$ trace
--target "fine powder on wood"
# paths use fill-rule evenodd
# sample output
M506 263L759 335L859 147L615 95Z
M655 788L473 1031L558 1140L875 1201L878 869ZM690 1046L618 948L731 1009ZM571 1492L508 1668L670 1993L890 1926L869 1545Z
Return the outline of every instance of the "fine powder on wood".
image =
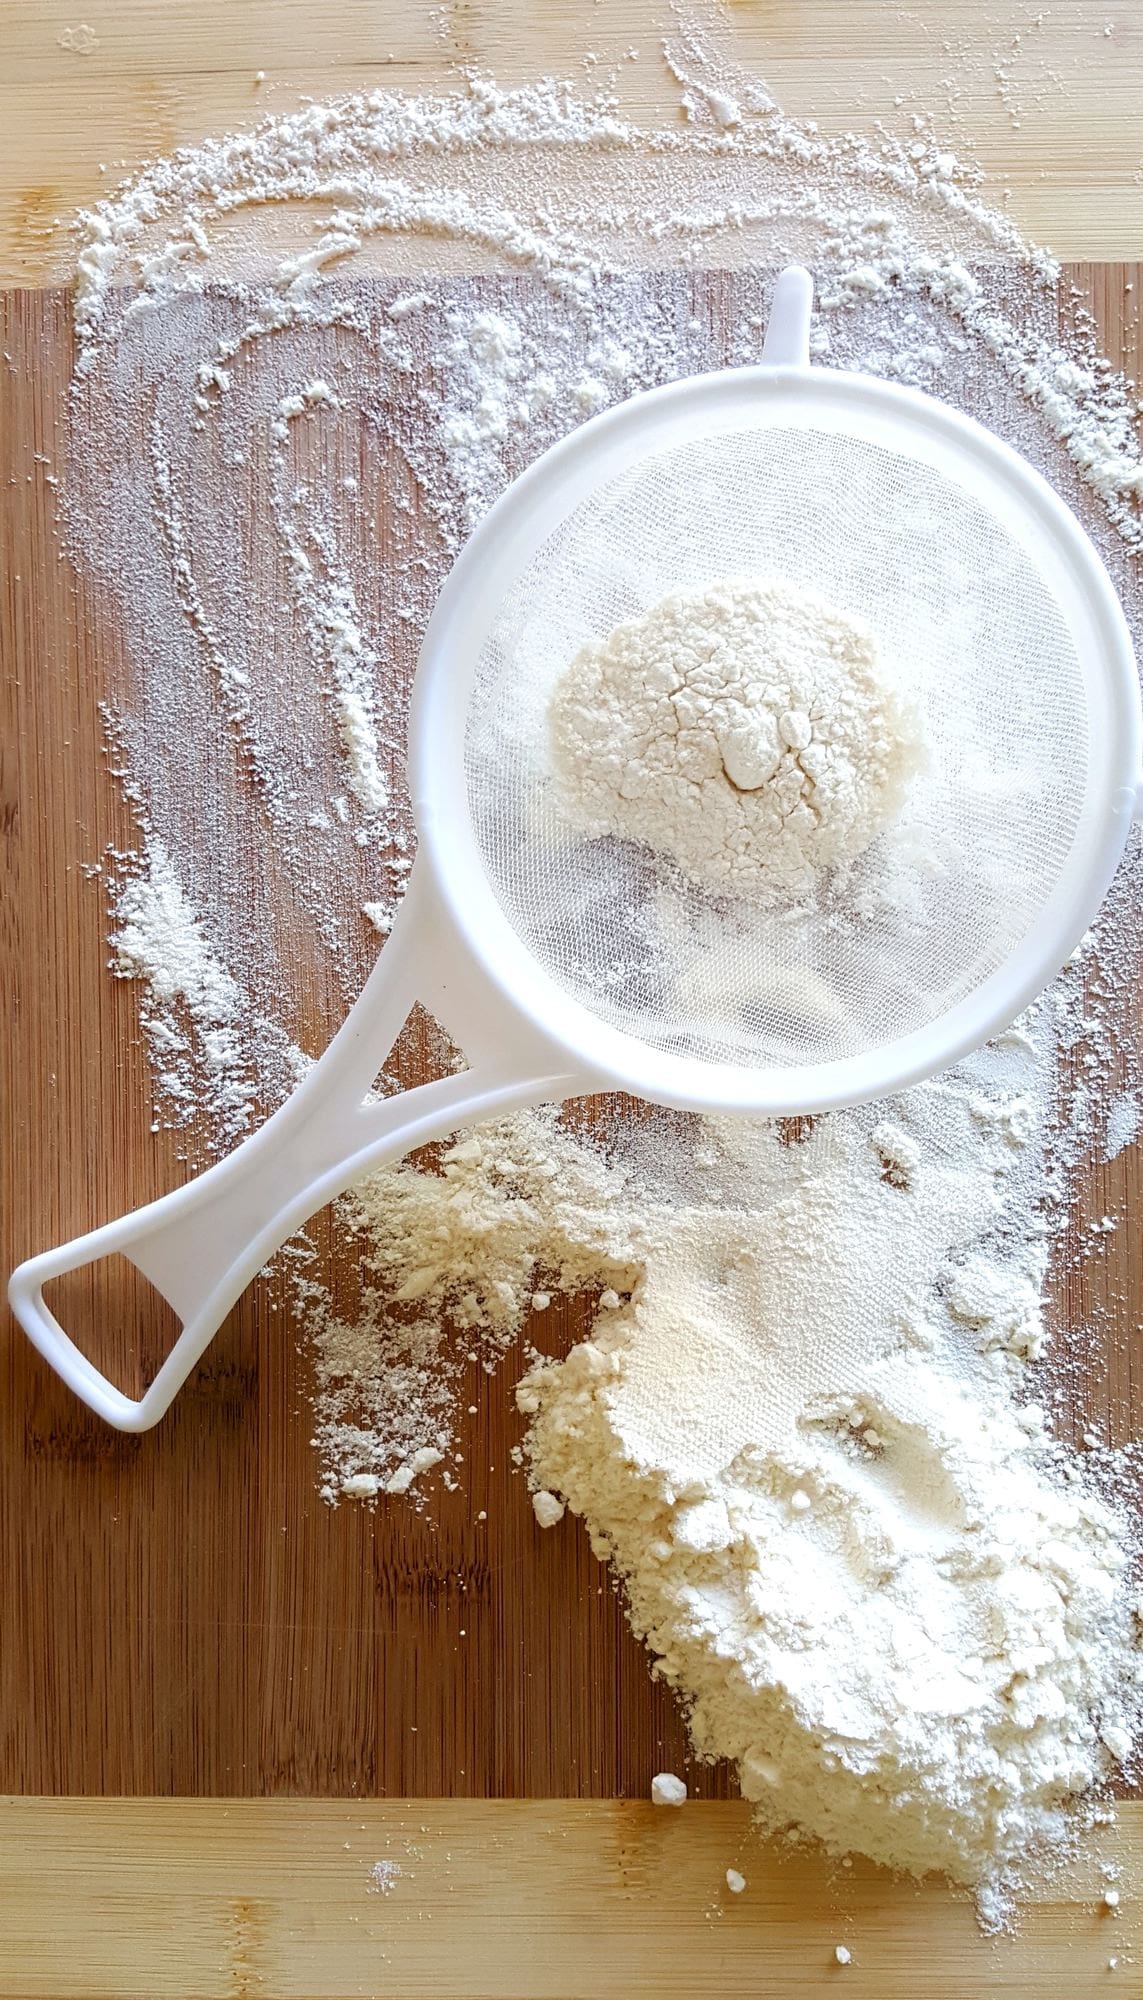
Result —
M384 91L303 109L153 163L86 217L75 304L79 352L64 492L75 549L121 605L131 670L112 719L117 774L138 815L144 860L116 888L115 971L138 980L162 1115L208 1148L229 1142L301 1072L290 943L303 936L348 1000L403 888L414 844L399 772L405 672L451 554L515 470L587 413L638 389L760 356L772 269L794 254L815 268L814 358L925 388L983 418L1080 506L1137 624L1141 470L1132 391L1074 324L1061 274L980 199L979 177L905 114L899 136L831 139L782 115L765 86L672 36L686 122L647 134L567 85L506 92L480 76L433 100ZM1037 1842L1063 1842L1084 1789L1128 1758L1139 1662L1127 1517L1094 1496L1100 1451L1057 1448L1040 1422L1041 1291L1064 1178L1058 1051L1067 1051L1088 1141L1107 1077L1123 1087L1107 1150L1131 1143L1139 1081L1104 990L1092 988L968 1067L892 1106L820 1120L804 1144L782 1145L772 1127L621 1125L606 1156L541 1112L462 1136L429 1171L377 1175L339 1207L337 1232L360 1257L363 1300L339 1314L315 1250L290 1246L298 1319L317 1359L315 1443L324 1493L367 1500L464 1478L453 1418L458 1367L495 1357L525 1326L541 1341L555 1285L604 1285L593 1337L526 1386L538 1534L566 1502L625 1580L631 1615L681 1694L703 1755L732 1757L766 1821L976 1884L991 1918ZM716 340L683 268L741 260ZM758 805L760 762L727 730L728 784ZM262 280L232 285L236 217L255 235ZM1103 937L1137 983L1130 896ZM670 274L644 272L650 241ZM499 277L458 275L477 256Z
M551 736L561 804L568 818L586 834L625 836L675 860L691 879L725 893L803 895L821 870L856 860L895 811L920 761L919 719L887 676L870 628L806 588L789 582L728 579L701 589L680 590L581 650L555 687L550 710Z

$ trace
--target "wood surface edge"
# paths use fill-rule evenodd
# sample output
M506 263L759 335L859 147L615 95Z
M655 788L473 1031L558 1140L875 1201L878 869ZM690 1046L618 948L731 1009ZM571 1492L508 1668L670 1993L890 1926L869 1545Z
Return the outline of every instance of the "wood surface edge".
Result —
M859 1862L847 1871L812 1850L789 1851L756 1840L745 1803L692 1800L679 1811L630 1800L92 1799L0 1798L0 1993L4 2000L123 2000L255 1995L331 2000L364 1993L426 2000L600 2000L715 1993L723 2000L830 1992L844 1970L846 1996L953 1999L1142 1991L1131 1891L1116 1914L1101 1905L1109 1869L1136 1881L1143 1850L1143 1802L1128 1803L1062 1874L1025 1905L1015 1934L984 1938L967 1900L936 1882L916 1885ZM746 1891L733 1895L724 1878L729 1866L746 1875ZM378 1861L391 1867L386 1888L373 1875ZM853 1955L843 1968L835 1955L841 1942Z

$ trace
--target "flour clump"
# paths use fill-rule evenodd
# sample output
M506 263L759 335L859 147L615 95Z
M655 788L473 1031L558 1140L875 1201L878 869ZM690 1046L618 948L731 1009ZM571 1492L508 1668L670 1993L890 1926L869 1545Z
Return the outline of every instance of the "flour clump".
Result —
M730 579L702 589L679 590L580 650L554 691L549 718L558 793L565 816L589 836L619 835L672 858L689 878L717 892L769 898L806 895L819 875L860 856L900 807L906 786L923 761L920 717L890 677L869 627L797 583Z

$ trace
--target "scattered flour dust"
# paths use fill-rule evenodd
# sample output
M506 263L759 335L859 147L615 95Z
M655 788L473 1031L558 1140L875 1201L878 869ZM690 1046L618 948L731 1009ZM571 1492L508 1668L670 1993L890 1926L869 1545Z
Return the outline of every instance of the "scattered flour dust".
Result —
M802 895L820 871L856 859L894 813L920 760L919 723L900 692L889 684L870 628L800 585L731 579L704 589L679 591L580 651L552 693L550 718L554 760L565 812L583 832L628 837L674 859L691 878L722 893Z
M183 1124L204 1113L210 1118L214 1145L222 1150L237 1142L255 1120L268 1083L280 1091L300 1081L308 1065L305 1057L273 1023L259 1022L237 980L219 959L162 841L152 836L146 844L141 866L129 867L119 883L114 905L116 923L110 935L111 969L117 977L139 981L145 991L139 1017L150 1055L157 1093L172 1123Z
M392 1893L403 1872L399 1864L390 1859L384 1858L374 1862L370 1870L367 1887L370 1892L387 1895Z
M421 1473L442 1461L451 1443L455 1380L466 1364L481 1360L488 1368L521 1331L539 1268L562 1290L600 1283L630 1289L639 1270L644 1238L639 1209L624 1199L626 1176L561 1126L553 1110L515 1115L463 1136L439 1154L435 1173L402 1167L369 1177L344 1197L339 1208L360 1273L361 1297L351 1318L337 1315L322 1284L295 1262L292 1278L303 1322L311 1331L318 1377L317 1447L327 1471L323 1491L329 1500L406 1491ZM546 1503L561 1517L564 1507L549 1495ZM538 1497L537 1517L545 1526L545 1502Z
M414 847L400 757L417 638L456 548L514 471L587 414L637 389L760 356L773 269L795 257L815 269L814 358L927 389L989 423L1084 513L1138 632L1142 475L1131 386L1101 359L1092 326L1051 259L1027 245L917 113L898 136L830 139L794 121L698 31L675 29L666 47L687 122L647 132L560 83L509 91L480 76L435 99L384 91L308 106L152 163L82 218L75 309L78 350L62 516L76 557L115 595L129 656L108 732L144 850L115 888L112 969L137 981L160 1107L208 1150L232 1142L305 1068L288 1011L299 937L346 1002L392 920ZM465 1366L491 1367L558 1287L599 1289L592 1338L528 1375L522 1393L537 1522L558 1535L565 1505L624 1581L631 1618L685 1704L699 1754L732 1759L765 1824L970 1883L994 1923L1036 1854L1065 1848L1086 1795L1131 1753L1140 1662L1129 1525L1044 1422L1041 1295L1079 1144L1053 1122L1063 1097L1080 1134L1120 1053L1112 994L1068 987L997 1048L896 1102L790 1131L673 1119L611 1120L599 1147L554 1112L522 1113L366 1182L337 1205L337 1238L361 1277L346 1302L304 1238L282 1258L317 1371L314 1443L327 1498L412 1494L425 1478L456 1484L455 1399ZM813 866L864 833L839 786L828 816L813 700L791 690L708 733L739 810L771 808L779 778L815 818ZM884 692L879 808L885 811L913 753L907 726ZM1100 956L1138 985L1131 895L1119 901ZM1107 1149L1134 1136L1138 1078L1126 1076ZM591 809L629 814L641 798L638 754L632 772ZM717 312L695 274L720 267Z
M380 760L373 706L378 663L365 636L351 581L340 569L329 536L312 527L308 550L286 494L289 424L315 410L339 408L338 397L328 383L319 378L279 400L271 432L275 449L275 511L289 556L296 603L307 630L316 665L329 669L348 784L367 820L374 820L390 803L389 787Z

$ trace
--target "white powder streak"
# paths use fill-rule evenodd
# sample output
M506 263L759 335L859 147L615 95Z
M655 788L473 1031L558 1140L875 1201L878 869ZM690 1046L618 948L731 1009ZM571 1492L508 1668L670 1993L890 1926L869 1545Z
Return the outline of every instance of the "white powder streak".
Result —
M1122 1152L1135 1143L1139 1131L1141 1114L1139 1095L1133 1091L1125 1091L1112 1100L1108 1113L1105 1139L1104 1158L1109 1162L1117 1158Z
M146 872L127 879L118 897L119 928L112 933L112 967L118 976L143 980L150 992L140 1016L158 1071L159 1089L183 1108L193 1101L186 1064L193 1051L207 1073L207 1106L226 1137L237 1136L251 1120L253 1077L244 1058L238 1024L242 1015L242 995L235 979L221 964L206 941L201 921L188 903L163 844L152 839L146 851Z
M286 445L290 423L316 407L340 408L339 398L320 378L279 401L272 429L276 478L274 508L290 562L296 597L304 616L317 662L327 668L332 681L339 733L346 760L348 784L367 818L377 818L390 803L389 787L380 764L372 688L378 660L365 638L351 580L339 567L331 539L316 520L309 523L310 538L329 573L321 577L295 523L296 506L288 492Z
M190 903L163 843L154 837L147 840L142 871L128 875L118 890L115 906L117 926L111 933L111 968L118 977L139 980L145 991L139 1018L148 1043L159 1096L174 1124L184 1124L203 1111L211 1121L214 1145L223 1150L236 1142L255 1120L259 1093L284 1069L295 1083L305 1073L306 1059L272 1023L259 1023L243 990L212 949L202 920Z
M147 848L147 873L128 880L119 898L120 927L113 935L114 969L122 977L146 977L159 1002L185 1001L197 1020L216 1025L232 1022L240 1009L240 994L236 982L214 956L204 938L201 921L188 904L162 843L153 840Z

